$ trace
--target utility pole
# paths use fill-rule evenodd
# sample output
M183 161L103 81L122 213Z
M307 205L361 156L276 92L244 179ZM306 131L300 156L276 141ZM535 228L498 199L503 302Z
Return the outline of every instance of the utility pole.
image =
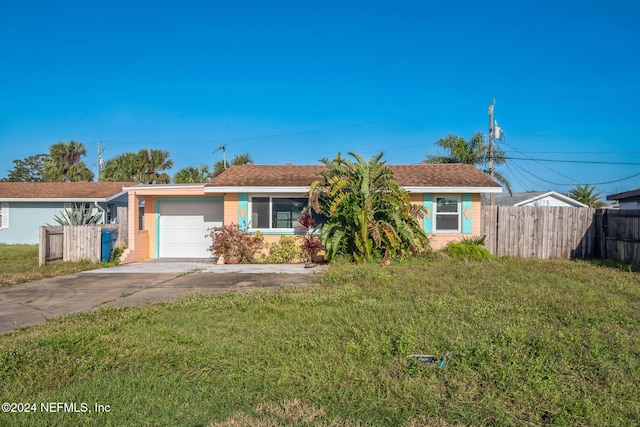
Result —
M493 181L494 179L494 154L493 150L494 130L495 132L494 123L494 115L495 97L492 103L489 107L488 110L490 124L489 131L489 160L490 176ZM492 207L495 203L495 193L491 192L490 195L490 204Z
M97 180L99 182L101 181L101 177L102 167L104 163L104 161L102 157L102 152L106 149L103 147L101 147L100 142L97 142L98 154L98 163L97 165L98 169Z

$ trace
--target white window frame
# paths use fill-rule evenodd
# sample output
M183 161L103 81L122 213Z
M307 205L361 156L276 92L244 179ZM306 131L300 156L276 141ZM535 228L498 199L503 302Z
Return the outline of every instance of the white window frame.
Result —
M0 204L0 229L4 229L9 228L9 203L3 202L1 203Z
M459 194L438 194L434 195L433 208L433 233L440 234L458 234L462 232L462 211L461 213L462 205L462 196ZM456 229L438 229L437 221L438 215L449 215L451 216L456 215L458 219ZM438 198L457 199L457 213L443 212L438 212Z
M308 204L308 197L302 196L295 194L256 194L248 194L248 231L255 231L277 233L289 233L299 228L296 226L289 228L272 228L273 202L273 198L303 199L307 199ZM268 215L269 224L269 228L261 228L255 227L252 220L253 206L253 198L269 198L269 211ZM293 220L292 223L297 225L297 221Z

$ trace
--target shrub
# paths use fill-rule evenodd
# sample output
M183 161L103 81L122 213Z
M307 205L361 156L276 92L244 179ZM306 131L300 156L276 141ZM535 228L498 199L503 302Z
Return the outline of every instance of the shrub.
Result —
M276 264L291 263L302 258L303 254L302 249L297 240L294 236L282 236L278 242L270 243L265 243L265 246L269 252L265 260L266 263Z
M301 247L304 251L303 255L305 262L314 262L318 253L323 248L320 240L320 236L314 234L315 226L315 220L311 215L309 210L305 210L303 214L298 219L300 226L305 232L305 234L302 238L302 243Z
M461 243L471 245L485 245L486 235L481 235L479 236L463 237L460 242Z
M493 257L488 249L480 245L461 242L449 243L444 250L451 258L461 260L489 260Z
M258 252L263 248L263 236L259 233L253 234L240 230L238 225L232 224L212 228L210 232L210 236L213 242L209 249L214 254L224 259L225 263L250 263L254 261Z
M101 223L103 218L102 216L102 212L93 213L91 206L80 203L74 203L71 209L66 209L60 212L61 216L55 215L53 219L60 225L92 225Z

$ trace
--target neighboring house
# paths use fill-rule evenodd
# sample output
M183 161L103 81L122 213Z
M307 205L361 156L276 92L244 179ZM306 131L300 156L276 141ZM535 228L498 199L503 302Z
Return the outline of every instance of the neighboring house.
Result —
M0 182L0 243L11 244L37 244L39 240L39 227L45 225L59 225L54 221L54 216L60 217L65 208L70 208L75 204L83 203L86 208L103 212L103 220L110 223L116 221L117 206L127 206L128 196L122 187L133 183L103 182Z
M533 207L586 207L588 206L570 197L554 191L549 191L545 192L528 192L508 194L495 194L495 206L513 206L518 207L522 206ZM483 205L489 205L488 196L483 199Z
M605 198L608 200L617 201L619 209L634 209L640 209L640 188L628 191L609 195Z
M267 241L276 241L283 235L296 234L297 218L308 203L308 191L311 184L319 178L317 174L323 169L324 165L235 165L205 184L136 185L124 188L129 194L129 206L145 206L140 209L129 209L129 224L139 224L138 230L129 226L129 246L121 258L122 262L132 262L150 258L206 258L212 256L208 249L211 244L208 229L225 224L236 224L251 232L260 231ZM432 236L432 247L438 248L465 235L480 235L481 192L502 192L501 187L479 170L470 165L458 164L418 164L414 165L390 165L397 182L409 192L411 201L427 208L427 214L422 222L425 231Z

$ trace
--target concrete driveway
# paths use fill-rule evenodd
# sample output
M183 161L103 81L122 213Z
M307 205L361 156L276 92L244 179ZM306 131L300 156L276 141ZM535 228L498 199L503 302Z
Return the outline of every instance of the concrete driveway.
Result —
M306 268L302 265L217 265L205 260L152 260L105 269L94 270L0 288L0 334L27 325L33 325L64 314L84 312L112 306L128 306L173 299L192 293L210 293L224 291L243 291L253 289L276 289L286 286L305 287L315 283L314 274L323 271L324 267Z

